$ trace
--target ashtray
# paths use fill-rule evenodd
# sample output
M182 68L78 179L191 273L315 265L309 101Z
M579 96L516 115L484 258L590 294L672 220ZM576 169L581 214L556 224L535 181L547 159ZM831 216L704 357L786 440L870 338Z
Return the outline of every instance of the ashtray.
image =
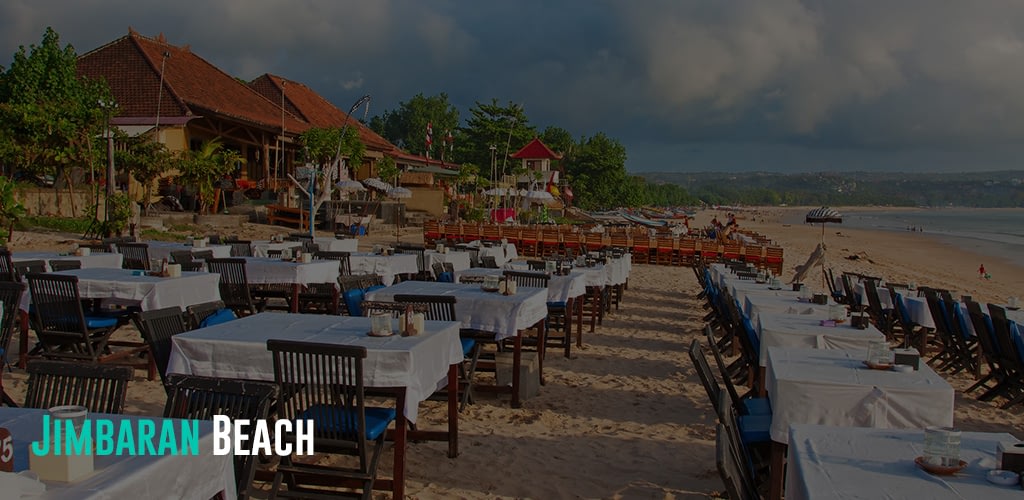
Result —
M877 363L865 360L861 362L867 367L874 370L888 370L892 369L895 365L891 363Z
M1004 486L1016 486L1020 481L1019 474L1013 471L999 469L989 470L985 478L991 483Z
M379 333L371 331L367 332L367 336L376 337L386 337L393 336L394 332L383 333Z
M914 460L917 466L929 473L936 475L951 475L958 472L967 466L967 461L960 460L958 465L954 466L946 466L934 465L926 462L922 456L918 456Z
M485 287L481 286L481 290L485 292L493 293L499 291L499 288L495 287Z

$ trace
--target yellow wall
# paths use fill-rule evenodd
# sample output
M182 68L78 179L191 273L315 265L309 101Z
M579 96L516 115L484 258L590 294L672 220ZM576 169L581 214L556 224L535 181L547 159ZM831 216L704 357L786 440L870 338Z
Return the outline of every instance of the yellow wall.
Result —
M406 210L415 210L428 212L433 216L442 217L444 208L444 192L439 189L431 187L408 187L413 193L412 197L401 200L406 206Z

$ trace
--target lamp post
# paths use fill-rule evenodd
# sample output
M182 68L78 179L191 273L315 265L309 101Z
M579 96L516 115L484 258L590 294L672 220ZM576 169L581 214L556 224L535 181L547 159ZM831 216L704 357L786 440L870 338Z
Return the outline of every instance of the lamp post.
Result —
M154 127L155 131L156 141L160 143L160 133L159 129L160 125L160 117L162 96L162 92L164 85L164 76L166 61L170 56L170 51L164 51L162 55L162 59L160 73L160 78L158 90L158 96L155 121Z
M114 144L112 131L110 127L110 123L112 112L117 106L116 102L102 99L97 103L105 112L106 117L105 130L105 136L107 144L106 186L107 203L104 204L104 220L109 222L109 199L114 193L115 172L114 157ZM96 203L98 207L99 190L96 188Z
M496 145L492 144L488 147L491 153L491 172L492 188L498 187L496 169ZM497 199L495 198L492 205L497 205Z

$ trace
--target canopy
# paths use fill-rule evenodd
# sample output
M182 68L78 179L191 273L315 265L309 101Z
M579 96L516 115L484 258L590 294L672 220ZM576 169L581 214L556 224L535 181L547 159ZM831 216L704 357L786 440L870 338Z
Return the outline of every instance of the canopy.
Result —
M842 215L837 211L828 207L823 207L809 211L806 216L805 222L810 223L842 223Z
M430 173L440 175L455 176L459 176L459 171L435 166L427 166L425 167L413 167L408 169L409 172L422 173Z

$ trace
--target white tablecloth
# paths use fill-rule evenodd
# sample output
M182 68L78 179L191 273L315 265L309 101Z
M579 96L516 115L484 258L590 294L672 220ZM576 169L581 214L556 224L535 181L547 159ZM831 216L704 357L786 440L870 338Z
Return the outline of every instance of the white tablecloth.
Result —
M456 272L465 270L471 268L470 253L465 251L460 251L450 250L446 253L438 253L434 250L426 250L424 255L425 259L425 270L430 271L433 276L433 263L451 263Z
M261 313L233 321L177 335L173 338L168 373L180 373L206 376L262 380L273 380L273 361L266 345L267 339L278 339L360 346L367 347L367 357L364 363L364 382L367 387L406 387L407 405L404 413L412 423L416 421L418 404L436 391L438 382L446 378L449 365L462 362L463 354L459 338L459 324L454 322L426 321L426 332L416 336L371 337L366 334L370 329L370 318L325 315Z
M867 352L774 347L769 349L765 383L772 408L771 439L779 443L788 443L789 425L804 423L843 426L887 428L922 428L928 426L953 426L954 393L952 387L923 362L920 370L909 373L868 369L862 364Z
M82 268L101 268L118 269L122 268L122 264L123 258L121 254L115 253L105 253L101 252L93 253L87 256L65 255L61 255L55 252L19 252L12 255L12 260L16 262L30 260L43 260L47 262L47 269L49 269L49 260L75 260L82 263Z
M755 325L760 339L760 366L766 366L768 349L772 347L802 347L818 349L841 349L866 352L871 341L886 341L884 334L872 325L863 330L855 329L847 322L834 327L821 326L820 321L826 317L815 314L766 313L761 313ZM802 311L809 309L805 307Z
M508 262L518 259L517 249L514 244L510 243L503 244L499 243L493 246L489 247L482 246L481 241L477 240L467 244L478 249L478 258L486 256L493 256L498 266L502 267Z
M338 262L333 260L317 260L307 263L285 261L278 259L251 257L246 257L246 274L248 282L252 284L293 284L336 283L340 273Z
M805 313L810 312L820 319L828 319L828 306L815 304L808 302L800 302L799 293L788 290L770 290L756 291L752 290L745 293L742 304L744 313L755 325L758 315L763 312L772 313L779 313L796 312Z
M147 241L149 259L166 259L171 262L170 255L172 251L189 251L193 253L204 251L212 251L215 258L227 258L231 256L231 249L230 245L208 245L204 247L198 247L181 243L157 241Z
M786 500L837 499L861 498L866 499L974 499L1021 498L1020 486L997 486L984 479L988 471L996 466L996 448L999 441L1017 442L1012 435L1004 433L963 432L961 436L961 459L969 463L965 469L953 476L933 476L926 473L913 462L915 458L923 455L924 430L876 429L811 425L793 425L790 430L788 451L789 455L785 494Z
M187 306L212 301L220 300L218 274L195 272L183 272L180 277L172 278L145 276L133 276L133 270L92 268L86 269L64 271L54 274L73 275L79 278L78 288L81 297L89 299L113 299L119 302L137 304L144 310L152 310L169 307L178 306L184 310Z
M43 495L30 497L34 499L103 499L184 498L209 499L224 491L226 498L236 498L236 487L232 455L213 456L212 422L200 421L199 426L199 455L142 455L138 456L120 455L94 456L94 473L76 482L46 482L46 491ZM41 438L42 417L46 410L2 407L0 411L0 426L9 429L14 439L15 471L27 470L29 462L28 452L31 442ZM108 418L117 422L123 420L138 420L135 416L90 414L89 418ZM180 424L174 424L175 431L180 431ZM1 493L0 497L8 498Z
M294 253L297 249L301 250L303 242L295 241L271 242L267 240L255 240L251 242L252 254L256 257L268 257L268 250L279 250L290 249Z
M571 298L580 297L586 293L586 272L574 270L568 276L556 275L550 278L548 284L548 302L566 302ZM460 282L461 276L503 276L504 269L476 268L470 269L456 272L456 281Z
M354 238L349 238L341 239L330 237L314 237L314 243L318 245L319 249L323 251L333 251L356 252L358 251L358 244L359 240Z
M385 285L392 285L395 276L401 274L416 274L419 270L417 254L396 254L389 256L361 252L350 254L351 274L377 274L381 276Z
M391 301L396 294L439 295L450 295L456 297L456 317L464 327L494 333L498 340L515 336L519 330L529 329L547 316L547 289L519 287L516 294L507 296L497 293L485 292L478 286L436 282L406 281L393 286L377 290L367 294L367 300Z
M607 267L607 274L608 278L607 285L618 285L623 284L627 281L631 271L632 263L631 254L624 254L621 258L610 258L605 266Z

